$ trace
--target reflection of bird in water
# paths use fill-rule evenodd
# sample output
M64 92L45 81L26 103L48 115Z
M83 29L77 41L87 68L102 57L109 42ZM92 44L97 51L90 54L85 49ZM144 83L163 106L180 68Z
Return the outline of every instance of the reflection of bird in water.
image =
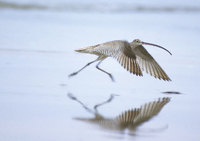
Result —
M120 40L112 41L96 45L87 47L82 49L76 50L75 51L82 53L96 54L98 57L97 59L87 64L82 68L76 72L73 73L68 76L73 76L77 74L85 68L91 64L97 61L99 61L99 62L96 66L96 68L105 73L109 75L109 76L114 82L113 76L109 73L100 68L99 67L100 63L105 59L108 57L112 57L116 59L121 65L131 73L135 74L138 76L143 76L142 71L146 70L145 71L156 78L165 80L170 81L170 79L166 73L164 71L154 59L147 51L142 45L149 45L161 48L165 50L169 53L171 54L168 50L158 45L150 43L143 42L138 39L136 39L131 42L123 41Z
M95 123L99 125L104 128L115 130L119 130L122 131L126 129L129 129L130 131L135 129L140 125L145 122L149 120L160 112L163 107L166 104L170 101L170 98L165 97L163 98L159 98L158 100L151 102L147 103L143 105L139 108L131 109L133 110L128 110L122 113L116 117L114 118L106 118L102 116L102 115L98 113L97 108L102 105L110 102L114 97L114 95L110 95L112 96L106 101L100 104L95 105L93 110L84 105L82 102L72 95L70 93L68 96L72 99L76 101L82 105L87 111L94 114L96 116L93 118L76 118L76 119L89 122Z

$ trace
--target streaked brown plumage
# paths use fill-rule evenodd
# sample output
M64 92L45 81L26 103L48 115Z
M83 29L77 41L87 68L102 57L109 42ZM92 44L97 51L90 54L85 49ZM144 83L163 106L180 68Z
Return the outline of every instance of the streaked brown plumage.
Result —
M86 67L93 63L97 61L99 61L99 62L96 67L98 69L109 75L112 80L114 80L111 74L105 71L98 67L101 62L108 57L112 57L116 59L126 70L138 76L143 76L142 71L145 71L156 78L166 80L166 81L170 81L171 80L168 76L164 71L154 59L147 51L142 45L150 45L155 46L161 48L165 50L169 53L171 54L168 50L158 45L153 44L140 41L139 39L136 39L131 42L130 43L126 41L118 40L107 42L100 44L92 46L87 47L82 49L75 50L76 52L94 54L98 56L98 57L95 61L90 62L78 71L73 73L68 76L72 76L78 73Z

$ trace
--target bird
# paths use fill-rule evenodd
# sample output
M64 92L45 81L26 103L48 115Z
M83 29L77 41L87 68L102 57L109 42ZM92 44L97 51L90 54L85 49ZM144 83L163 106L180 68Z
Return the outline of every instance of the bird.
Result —
M116 59L125 69L131 73L136 75L137 76L143 76L142 70L143 71L145 71L152 76L161 80L161 79L165 81L172 81L169 77L156 61L148 52L143 46L144 45L149 45L160 48L166 51L171 55L173 54L165 48L161 46L151 43L144 42L139 39L136 39L131 42L130 42L123 40L118 40L110 41L103 43L75 50L77 52L82 53L93 54L98 56L98 58L88 63L83 67L77 71L69 75L69 77L76 75L84 69L91 64L95 62L99 62L96 66L97 69L105 73L110 77L113 82L114 80L112 74L100 68L99 66L102 62L104 60L108 57L111 57Z
M142 105L138 108L133 108L122 112L118 115L112 118L108 118L104 116L98 112L97 108L112 101L115 95L113 94L111 94L110 98L106 101L101 103L94 106L94 109L91 109L86 106L86 105L73 95L70 92L68 95L70 99L74 100L83 106L83 108L87 110L89 112L94 115L94 117L88 118L77 117L75 118L74 119L87 122L90 123L94 123L105 129L112 130L124 131L127 129L130 131L136 131L137 128L144 123L148 121L158 114L166 104L170 102L170 98L169 97L165 97L159 98L157 100L146 103Z

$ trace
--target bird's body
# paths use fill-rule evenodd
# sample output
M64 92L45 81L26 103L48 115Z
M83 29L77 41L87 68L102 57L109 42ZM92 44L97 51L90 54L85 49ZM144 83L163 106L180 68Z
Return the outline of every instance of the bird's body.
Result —
M144 44L156 46L160 48L164 49L170 53L171 54L169 51L162 47L154 44L148 43L143 42L137 39L132 42L129 43L128 41L119 40L111 41L96 45L87 47L82 49L75 50L76 52L93 54L98 56L99 57L95 60L89 63L77 72L74 73L69 76L73 76L92 63L97 61L101 61L95 66L100 70L108 74L111 78L113 81L113 78L111 74L99 68L98 66L102 61L108 57L112 57L116 59L121 65L131 73L136 74L134 75L143 76L142 71L145 71L156 78L162 79L165 80L170 81L170 79L164 71L154 59L147 51L142 45Z

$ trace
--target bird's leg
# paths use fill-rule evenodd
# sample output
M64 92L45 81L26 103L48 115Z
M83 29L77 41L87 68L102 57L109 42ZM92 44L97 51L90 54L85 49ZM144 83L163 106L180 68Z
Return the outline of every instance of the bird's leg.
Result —
M97 69L109 75L109 76L114 83L114 79L112 75L113 74L111 74L100 68L99 67L99 66L103 60L101 60L96 66Z
M70 93L68 93L68 97L73 100L77 101L80 105L82 105L85 110L91 113L96 115L96 112L95 112L89 108L82 102L75 97L75 96Z
M98 114L98 112L97 108L105 104L109 103L113 100L114 96L118 96L114 94L111 94L109 99L99 104L96 104L94 107L95 113Z
M85 68L91 64L99 60L98 58L93 61L88 63L83 67L79 70L69 75L69 77L76 75Z

